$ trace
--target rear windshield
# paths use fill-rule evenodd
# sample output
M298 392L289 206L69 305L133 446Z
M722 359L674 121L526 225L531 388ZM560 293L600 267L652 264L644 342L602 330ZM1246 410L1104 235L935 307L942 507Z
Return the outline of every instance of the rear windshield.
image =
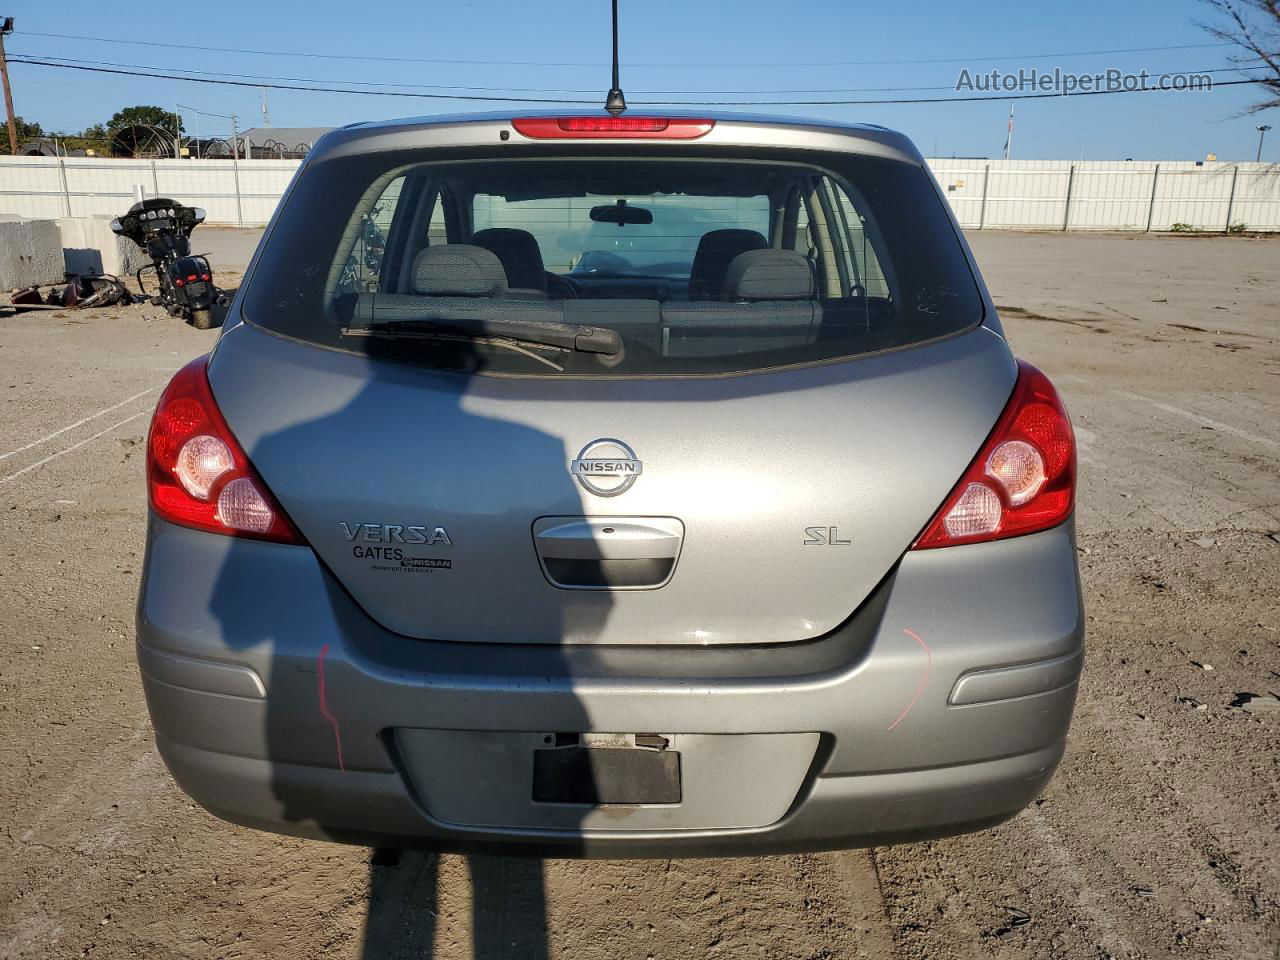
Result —
M268 240L243 301L246 320L278 332L326 346L414 363L514 375L622 376L717 375L839 359L921 343L965 329L981 320L981 299L953 227L925 171L899 161L842 154L675 157L655 155L472 157L421 153L383 153L321 161L303 169Z

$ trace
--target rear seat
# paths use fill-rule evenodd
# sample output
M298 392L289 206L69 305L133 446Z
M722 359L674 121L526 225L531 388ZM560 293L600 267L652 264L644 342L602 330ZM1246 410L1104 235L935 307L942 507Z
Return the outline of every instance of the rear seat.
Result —
M352 316L343 320L353 326L426 318L451 319L477 318L577 324L613 328L631 343L642 342L655 351L659 349L661 322L660 304L655 300L634 299L601 301L570 299L554 300L527 297L523 292L508 289L507 274L500 260L491 251L474 245L450 244L430 247L418 253L413 265L414 294L361 294L353 298Z
M361 325L429 317L439 319L483 318L555 323L564 322L561 303L512 293L508 288L506 271L495 253L478 246L463 244L447 244L425 248L416 256L412 268L413 294L359 294L354 304L352 322Z
M662 346L665 356L699 356L724 354L729 347L735 352L749 352L813 343L818 337L822 320L822 306L814 299L815 283L811 261L796 251L764 248L739 254L731 262L726 273L722 301L666 302L662 307Z
M531 300L509 290L503 265L494 253L475 245L447 244L421 250L413 263L413 294L361 294L355 297L348 323L355 326L424 318L443 319L505 319L550 323L572 323L616 329L628 342L639 342L672 357L722 355L729 349L743 353L812 343L819 337L823 307L814 297L815 285L811 261L795 251L769 249L749 251L736 256L727 269L722 301L664 302L643 299L611 300Z

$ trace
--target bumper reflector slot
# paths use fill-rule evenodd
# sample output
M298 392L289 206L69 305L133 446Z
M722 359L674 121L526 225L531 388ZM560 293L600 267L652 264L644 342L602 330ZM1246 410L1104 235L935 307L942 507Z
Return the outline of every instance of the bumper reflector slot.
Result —
M1077 652L1061 657L1018 666L971 672L958 679L949 699L950 706L962 706L1025 697L1057 690L1077 681L1081 670L1083 653Z

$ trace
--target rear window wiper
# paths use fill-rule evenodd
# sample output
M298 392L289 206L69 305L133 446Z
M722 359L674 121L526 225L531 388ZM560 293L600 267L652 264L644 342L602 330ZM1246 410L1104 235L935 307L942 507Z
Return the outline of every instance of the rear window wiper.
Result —
M434 339L503 340L527 346L556 348L567 351L597 354L612 358L621 358L624 343L618 333L611 329L575 324L475 317L441 319L420 318L351 325L340 328L343 336L382 337L404 339Z
M446 330L403 331L398 330L390 332L374 330L358 335L394 339L407 339L453 343L482 344L513 351L552 368L559 372L564 372L564 366L544 356L540 351L552 350L559 354L567 353L568 351L531 341L518 340L506 337L487 337L452 334ZM613 357L603 357L605 361L611 365L615 362ZM344 335L351 335L344 331Z

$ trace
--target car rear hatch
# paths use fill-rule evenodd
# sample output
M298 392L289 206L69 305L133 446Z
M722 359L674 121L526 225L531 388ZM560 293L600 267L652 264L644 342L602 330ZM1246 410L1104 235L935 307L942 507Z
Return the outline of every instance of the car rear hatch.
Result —
M673 166L674 185L656 185L631 153L623 170L595 157L582 161L588 186L575 185L565 164L531 166L518 190L493 167L436 169L422 151L348 164L321 161L301 175L265 246L242 307L246 321L225 334L208 369L217 404L269 488L333 576L383 627L411 637L470 642L637 644L752 644L800 641L827 633L849 617L909 548L982 444L1010 394L1017 373L1004 341L983 326L980 294L936 193L912 194L913 233L935 237L922 247L880 209L852 184L839 194L787 157L752 195L758 153L720 155L742 167L706 168L729 186ZM502 260L500 292L469 289L479 276L450 262L446 279L427 277L429 261L496 263L473 252L495 231L536 235L549 287L530 296L515 285L541 282L523 261ZM625 358L541 347L536 326L551 311L555 321L622 331ZM701 248L749 231L755 228L767 249L733 254L717 265ZM452 297L468 310L516 320L501 336L477 337ZM568 258L593 250L591 261L630 265L605 277L576 275ZM866 176L913 177L928 186L927 174L899 160ZM807 261L817 289L797 291L785 272ZM332 245L311 239L346 236L346 261L331 267ZM667 233L626 232L649 222L631 211L642 204ZM314 212L341 206L344 177L357 215ZM552 199L571 230L545 226ZM792 178L810 191L788 207ZM693 292L699 274L725 289ZM446 313L450 341L435 339ZM685 213L702 194L717 200Z
M388 628L415 637L471 641L641 643L760 643L808 639L837 627L892 568L954 485L1000 412L1015 376L1004 342L983 329L933 346L824 367L727 380L566 382L472 377L353 357L290 342L245 326L221 343L209 374L219 405L262 476L321 559L371 616ZM659 528L666 517L678 521L679 541L655 545L656 556L675 555L670 581L654 589L574 590L555 587L544 573L546 546L533 536L541 519L603 517L603 528ZM602 498L587 491L569 471L579 452L601 438L620 438L633 450L643 470L625 494ZM612 549L603 541L584 555L605 557Z

